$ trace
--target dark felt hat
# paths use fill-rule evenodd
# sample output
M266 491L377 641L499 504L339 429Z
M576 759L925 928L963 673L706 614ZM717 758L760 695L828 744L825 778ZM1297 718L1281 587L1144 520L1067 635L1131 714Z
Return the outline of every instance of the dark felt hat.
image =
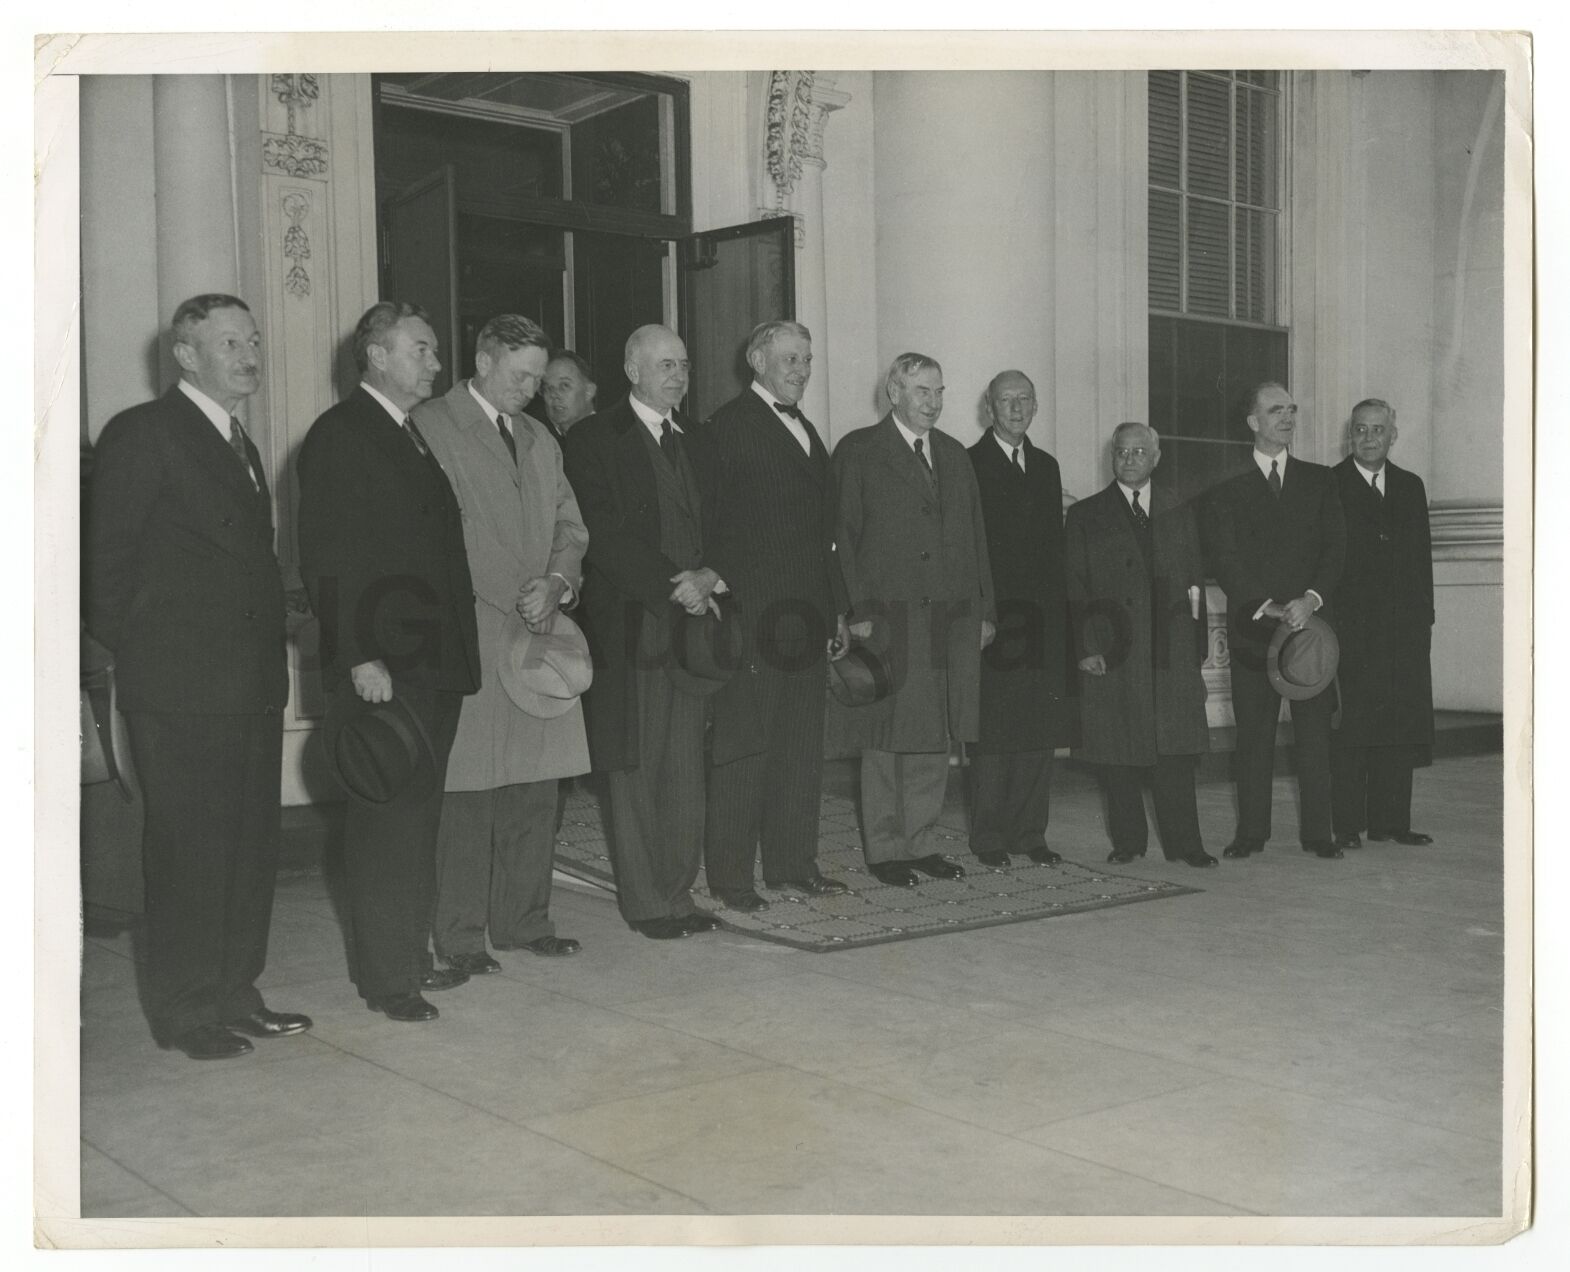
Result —
M1267 651L1267 675L1272 685L1282 697L1292 700L1311 699L1323 691L1334 681L1339 661L1339 642L1333 629L1319 615L1311 615L1302 629L1294 632L1285 621L1278 625Z
M719 616L708 610L698 617L684 612L676 617L671 629L671 677L677 688L693 696L708 696L718 691L746 661L746 637L739 610L732 601L716 596L720 609Z
M398 696L381 703L365 702L348 686L334 695L321 731L329 771L351 799L386 809L419 802L434 792L436 785L436 764L433 749L418 717Z
M840 703L848 707L868 706L883 700L893 691L893 680L888 663L883 656L864 644L853 644L844 657L829 662L829 683L831 692Z

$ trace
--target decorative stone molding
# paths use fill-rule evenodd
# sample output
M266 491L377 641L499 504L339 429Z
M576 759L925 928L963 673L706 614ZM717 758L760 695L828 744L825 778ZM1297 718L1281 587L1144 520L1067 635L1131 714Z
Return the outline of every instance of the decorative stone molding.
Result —
M812 93L815 73L811 71L773 71L770 76L766 118L765 154L768 174L775 188L777 201L782 208L785 198L793 192L801 174L803 159L811 146L811 121ZM821 132L820 128L818 151L821 156Z
M282 210L290 223L283 235L283 256L292 263L285 276L284 285L287 292L298 299L308 298L311 292L311 278L303 263L311 259L311 248L308 235L301 222L309 214L311 206L309 195L297 190L285 193L281 202Z
M291 177L307 177L324 178L328 171L328 148L323 141L298 135L285 135L263 133L263 166L265 171Z
M305 112L313 107L320 95L319 77L309 74L272 74L269 86L271 94L286 110L286 129L285 133L263 131L263 170L290 177L326 178L329 165L328 146L324 141L301 132Z
M1437 561L1502 561L1504 542L1504 519L1502 502L1481 500L1437 500L1431 502L1429 512L1433 559Z

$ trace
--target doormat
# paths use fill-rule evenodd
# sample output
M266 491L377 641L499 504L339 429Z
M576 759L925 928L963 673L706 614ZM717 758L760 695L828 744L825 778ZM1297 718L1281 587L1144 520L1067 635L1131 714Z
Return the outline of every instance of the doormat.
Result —
M967 832L941 822L934 832L939 850L965 865L967 876L958 880L923 879L915 889L881 884L866 871L854 803L846 797L827 795L822 800L818 862L823 874L845 881L851 891L840 896L813 897L756 887L771 908L752 915L725 908L708 896L701 872L693 893L695 902L734 933L814 952L828 952L1063 915L1199 892L1193 887L1110 872L1068 861L1050 867L1017 857L1008 869L987 869L970 857ZM598 800L575 781L567 799L556 846L555 867L574 878L615 890Z

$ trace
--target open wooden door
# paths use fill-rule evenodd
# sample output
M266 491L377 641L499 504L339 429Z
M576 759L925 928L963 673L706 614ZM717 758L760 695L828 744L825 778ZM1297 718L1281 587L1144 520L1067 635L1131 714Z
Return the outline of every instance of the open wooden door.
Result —
M434 383L433 396L443 395L461 372L457 365L461 356L458 292L457 194L455 169L450 164L422 179L388 202L384 211L386 242L384 298L419 304L430 313L443 370Z
M686 410L700 420L748 386L752 377L745 361L745 343L756 324L773 319L795 318L794 221L789 217L780 217L694 234L680 241L680 325L693 366Z

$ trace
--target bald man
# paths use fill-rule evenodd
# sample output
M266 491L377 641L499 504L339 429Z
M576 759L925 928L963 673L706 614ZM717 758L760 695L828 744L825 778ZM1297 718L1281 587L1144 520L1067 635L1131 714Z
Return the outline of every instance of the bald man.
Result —
M609 843L621 912L631 927L650 939L669 940L717 929L718 921L697 911L690 893L701 863L704 833L704 703L675 675L669 651L681 613L704 614L722 580L705 562L701 499L694 461L697 425L677 409L687 392L689 364L683 341L665 326L649 325L635 330L626 343L624 371L631 387L626 399L574 426L563 441L566 471L589 533L581 612L596 672L584 703L591 767L607 774L610 803Z

